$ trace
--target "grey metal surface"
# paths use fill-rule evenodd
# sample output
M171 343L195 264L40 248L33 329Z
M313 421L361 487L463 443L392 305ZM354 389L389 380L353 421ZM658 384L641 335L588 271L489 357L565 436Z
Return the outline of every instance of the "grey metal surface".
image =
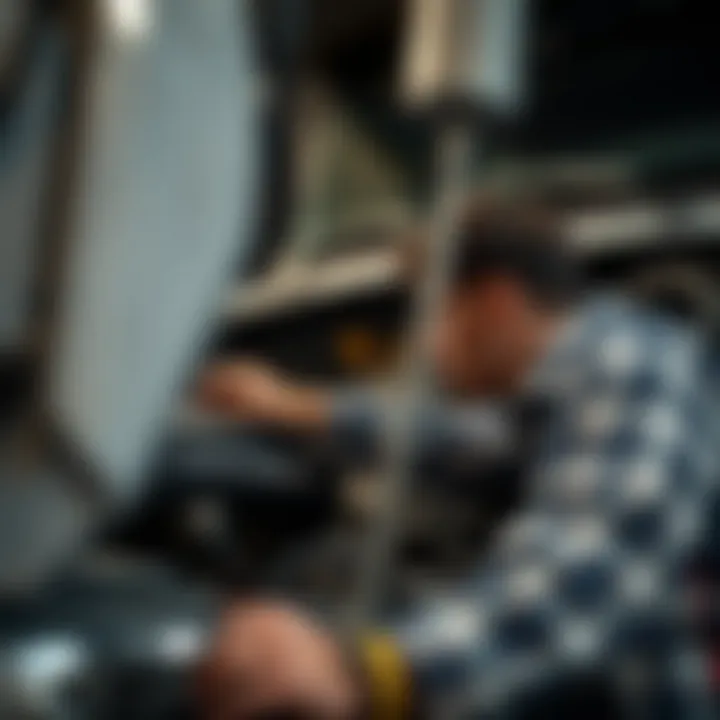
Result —
M493 110L505 113L519 111L527 96L526 91L527 80L526 75L528 45L526 36L530 25L528 0L470 0L464 9L469 15L461 17L468 23L460 30L462 51L460 88L482 103L488 103Z
M51 388L50 404L53 416L79 450L103 474L117 499L133 496L170 412L172 401L214 319L214 312L252 236L258 170L256 146L256 86L245 3L232 0L161 0L125 3L106 0L98 6L103 23L87 98L88 121L79 188Z
M59 120L64 62L67 58L61 39L50 28L46 28L38 44L38 51L31 60L28 78L18 92L17 105L8 109L8 114L4 117L0 137L0 224L2 231L0 242L0 351L14 350L26 342L29 329L30 303L36 266L42 207L48 176L55 130Z
M420 105L431 104L448 95L457 95L494 112L506 113L518 111L526 99L527 33L529 25L529 0L414 0L408 4L410 17L400 91L407 103Z
M46 472L28 473L16 468L0 467L0 598L7 594L26 594L33 591L56 569L73 558L90 528L93 514L90 506L71 490L70 485L53 473Z

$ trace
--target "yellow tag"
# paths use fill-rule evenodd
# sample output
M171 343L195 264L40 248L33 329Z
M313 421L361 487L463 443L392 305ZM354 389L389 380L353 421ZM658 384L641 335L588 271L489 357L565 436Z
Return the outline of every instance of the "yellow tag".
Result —
M372 720L403 720L408 717L410 708L411 682L409 671L404 658L400 650L391 638L378 635L363 638L360 645L364 667L368 677L371 696Z
M385 354L382 342L376 334L368 329L357 327L350 327L343 329L336 334L335 341L337 356L345 369L354 372L373 372L381 365Z

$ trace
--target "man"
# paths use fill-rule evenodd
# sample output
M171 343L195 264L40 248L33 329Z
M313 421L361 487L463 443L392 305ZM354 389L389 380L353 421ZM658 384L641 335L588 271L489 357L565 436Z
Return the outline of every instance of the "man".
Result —
M404 718L421 708L433 718L487 716L531 702L535 692L565 678L597 673L628 683L639 676L626 667L662 667L689 658L687 643L678 634L681 600L679 572L702 532L703 504L717 475L709 349L699 335L645 308L611 296L578 298L572 259L564 249L557 226L544 211L503 202L478 204L463 222L450 295L433 341L438 373L449 391L476 398L524 399L544 408L544 423L526 458L526 504L499 534L489 555L479 561L477 575L450 597L436 598L403 623L342 650L327 631L298 611L268 602L240 603L230 610L203 672L208 718L281 717L265 713L293 711L292 717L334 718L371 717ZM364 402L338 398L276 378L262 369L237 366L211 371L203 386L206 404L238 416L313 432L368 428L378 421ZM697 672L683 675L683 680L702 681Z

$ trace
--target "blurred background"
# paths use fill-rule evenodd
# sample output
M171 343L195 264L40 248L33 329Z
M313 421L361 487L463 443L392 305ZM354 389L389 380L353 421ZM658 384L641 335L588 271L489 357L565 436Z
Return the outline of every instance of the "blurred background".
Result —
M371 384L391 396L403 378L400 358L413 303L397 250L409 231L427 225L438 189L437 142L447 124L462 123L469 141L464 189L499 188L536 194L562 211L590 287L609 285L642 295L715 331L720 320L718 245L720 238L720 95L714 90L720 66L712 3L699 0L521 0L437 2L430 0L54 0L0 0L0 482L9 496L0 513L1 590L0 670L15 717L180 717L183 705L182 678L225 592L269 586L333 612L351 602L366 537L375 524L386 472L348 470L347 461L321 444L199 417L187 407L198 367L232 353L262 358L295 377L337 387ZM382 597L393 613L436 586L462 578L512 500L503 495L474 504L466 476L478 473L478 459L460 457L443 492L422 482L436 467L417 467L403 518L395 571Z

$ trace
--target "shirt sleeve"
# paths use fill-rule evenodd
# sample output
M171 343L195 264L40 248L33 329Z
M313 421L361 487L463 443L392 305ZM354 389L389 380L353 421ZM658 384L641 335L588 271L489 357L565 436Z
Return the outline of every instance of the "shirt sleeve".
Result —
M456 406L428 400L417 414L414 427L415 458L419 469L440 467L452 473L453 468L461 469L508 456L513 448L514 434L513 414L509 409L492 405ZM338 456L355 465L371 465L382 457L386 426L391 413L396 411L393 401L369 390L359 390L336 394L333 401L329 435L329 443Z
M701 532L702 507L716 458L705 433L695 371L689 351L684 361L667 364L668 371L646 358L636 364L611 365L584 381L582 391L549 428L545 448L531 476L531 493L526 509L507 525L475 580L462 590L435 600L394 629L413 667L416 684L434 707L459 698L468 715L452 713L456 717L477 717L516 701L520 693L573 671L614 669L621 658L663 652L677 614L678 569Z

